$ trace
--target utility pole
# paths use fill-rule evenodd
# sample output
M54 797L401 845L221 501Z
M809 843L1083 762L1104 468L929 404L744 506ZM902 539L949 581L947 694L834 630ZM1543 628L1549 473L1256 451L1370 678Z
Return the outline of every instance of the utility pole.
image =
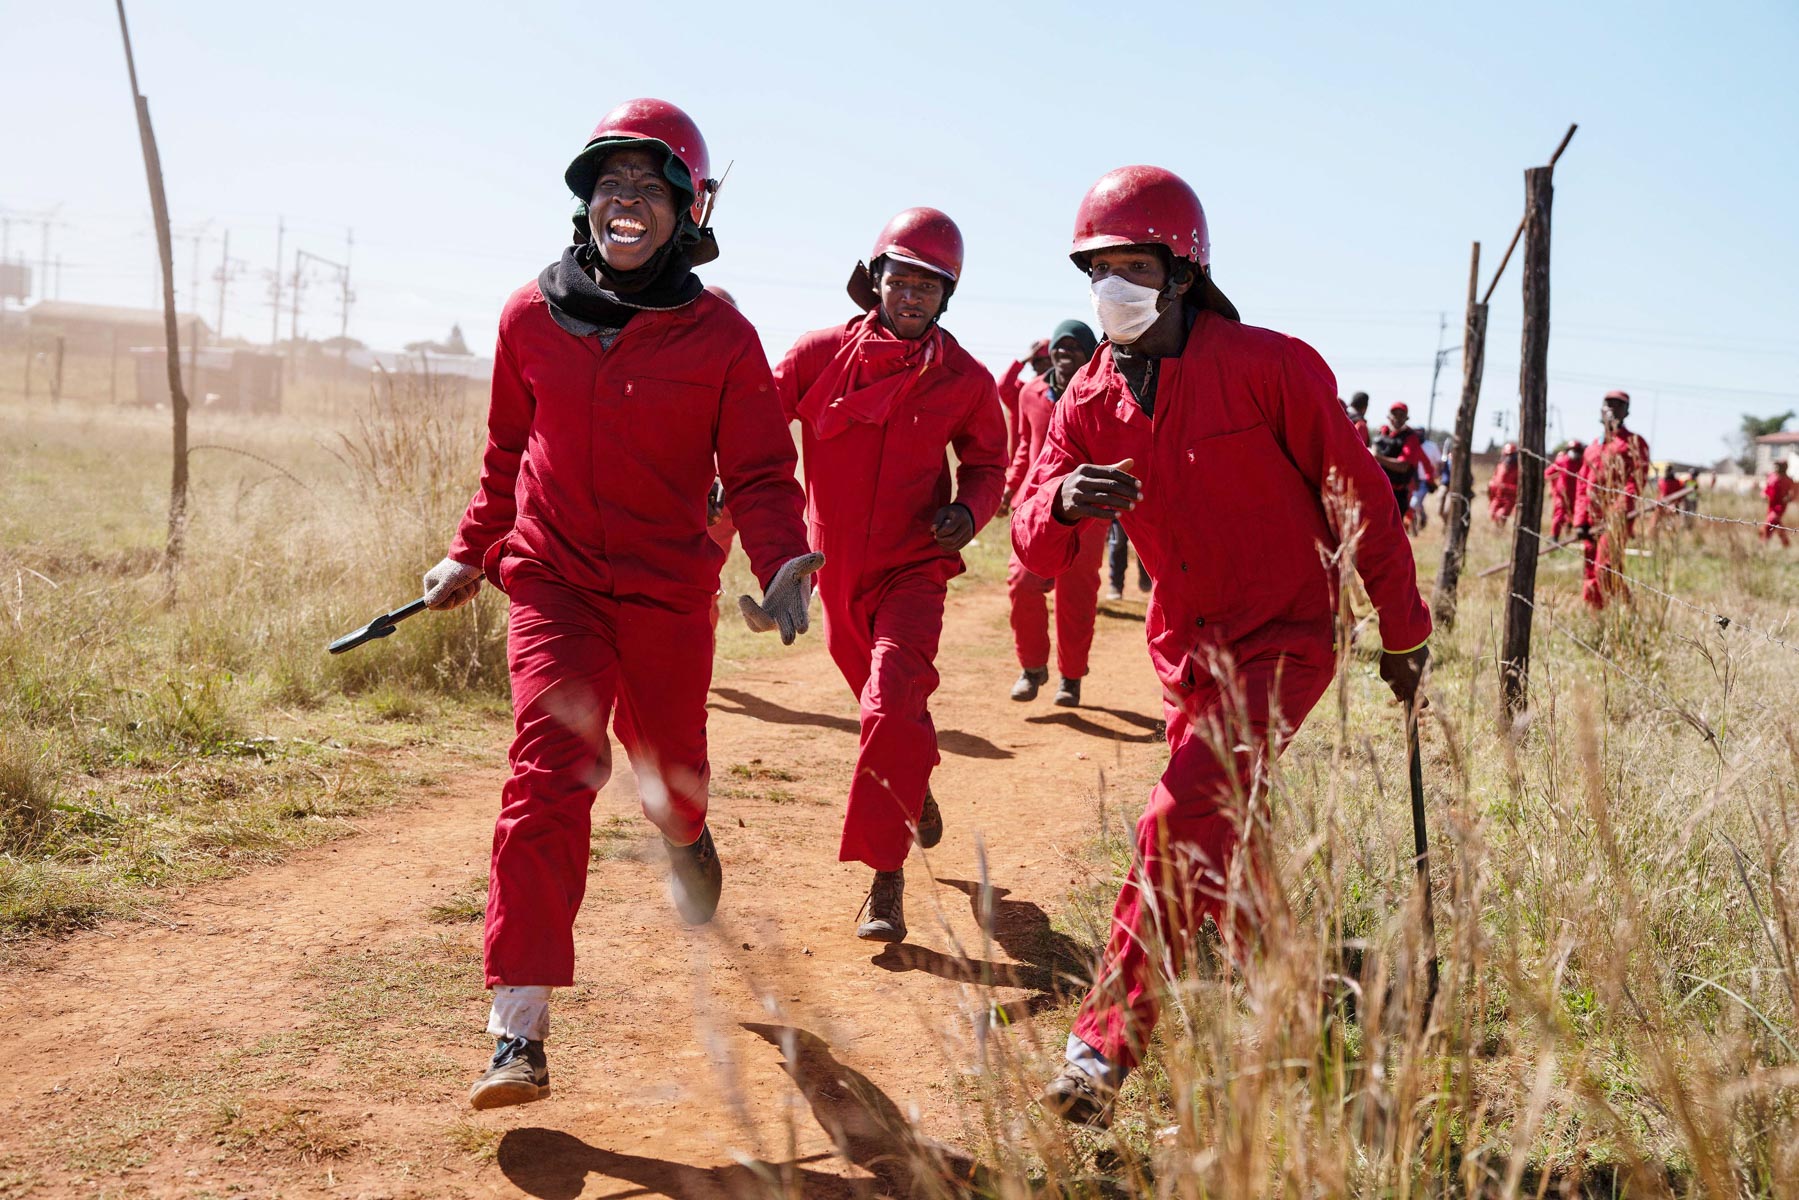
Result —
M298 381L298 318L302 288L302 271L306 252L296 249L290 293L290 305L291 309L290 322L289 375L290 380Z
M1429 438L1434 427L1434 409L1439 378L1446 356L1450 351L1445 349L1443 342L1447 327L1446 314L1440 311L1439 318L1439 337L1434 359L1432 381L1429 396L1425 426L1425 437Z
M60 300L60 289L62 273L62 260L59 253L54 260L54 285L53 294L55 299Z
M1550 326L1550 240L1553 193L1553 166L1526 170L1527 198L1523 292L1524 323L1520 371L1520 441L1524 460L1520 464L1519 497L1502 641L1501 686L1507 713L1516 717L1528 704L1530 647L1543 493L1547 390L1547 356Z
M231 281L237 275L244 264L233 261L229 253L230 231L226 229L223 236L223 251L220 268L214 276L219 285L217 304L217 322L215 326L215 339L222 342L224 337L224 326L228 289Z
M349 310L355 296L350 287L350 265L353 246L353 229L346 229L346 240L345 258L340 275L340 381L347 379L347 329Z
M172 604L175 597L175 573L184 549L187 509L188 466L188 404L180 373L178 332L173 280L172 241L166 196L148 104L138 85L123 0L115 0L121 31L151 199L162 276L164 319L173 431L173 457L169 521L164 561L167 578L167 600Z
M270 277L270 290L272 315L271 328L271 352L279 346L279 320L281 311L282 273L282 264L284 256L284 217L279 217L278 222L277 249L274 269Z

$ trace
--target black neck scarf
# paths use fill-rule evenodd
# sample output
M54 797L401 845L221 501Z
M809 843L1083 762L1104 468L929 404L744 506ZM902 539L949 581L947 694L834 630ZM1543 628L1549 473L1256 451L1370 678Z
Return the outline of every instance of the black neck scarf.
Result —
M636 312L646 310L667 311L692 303L703 291L700 279L693 272L694 263L689 247L679 245L679 237L672 237L644 266L624 273L608 268L591 241L567 247L558 260L545 267L537 281L550 306L587 324L608 328L622 328Z

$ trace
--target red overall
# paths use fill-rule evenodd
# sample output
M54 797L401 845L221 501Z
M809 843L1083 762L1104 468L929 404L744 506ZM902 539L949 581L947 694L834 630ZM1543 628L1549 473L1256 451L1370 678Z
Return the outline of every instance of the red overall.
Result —
M897 870L906 859L939 749L927 702L939 683L935 664L948 581L965 569L959 554L939 548L931 531L938 510L953 501L948 448L957 456L953 500L967 508L978 532L997 512L1004 481L1005 422L991 375L938 326L916 342L899 339L882 325L877 311L839 326L804 334L775 371L776 385L785 414L802 422L808 528L812 545L828 557L817 578L829 651L860 704L861 745L848 799L839 857L881 870Z
M1583 599L1593 610L1602 610L1612 598L1629 600L1629 592L1623 573L1626 545L1633 531L1635 506L1647 476L1648 448L1645 440L1620 425L1608 440L1591 442L1584 451L1577 488L1574 513L1574 525L1590 527L1593 536L1584 543Z
M1201 312L1180 357L1160 359L1153 422L1132 398L1105 345L1056 406L1046 442L1014 511L1013 546L1029 570L1052 577L1073 566L1082 529L1059 522L1052 507L1063 477L1079 464L1133 460L1144 498L1120 519L1156 581L1145 622L1151 658L1163 686L1171 759L1136 830L1136 867L1120 894L1097 980L1073 1028L1076 1035L1125 1070L1137 1063L1157 1017L1157 976L1175 970L1205 916L1227 925L1220 903L1251 795L1261 786L1268 766L1332 680L1337 579L1322 559L1355 533L1357 569L1379 612L1383 645L1406 652L1427 640L1431 627L1389 479L1345 419L1332 374L1314 350L1295 339Z
M1519 464L1517 458L1508 461L1503 459L1497 466L1487 489L1490 516L1495 525L1505 525L1516 505L1519 476Z
M1760 539L1767 540L1777 533L1783 546L1790 546L1790 540L1784 519L1786 509L1799 492L1799 483L1777 466L1764 484L1763 493L1767 506L1764 523L1759 532Z
M1011 461L1021 436L1021 414L1019 408L1019 398L1025 384L1023 374L1028 364L1020 360L1012 362L998 382L998 395L1004 412L1007 432L1006 449L1007 462Z
M606 727L616 705L622 719L614 724L637 772L646 814L672 844L690 844L703 829L707 806L706 701L712 662L711 606L724 553L706 534L706 496L716 473L737 507L746 553L765 584L786 560L806 552L794 450L756 333L739 312L708 294L677 310L637 312L609 349L560 328L535 282L513 293L501 316L482 478L449 551L457 561L478 566L511 597L508 649L516 730L494 838L485 946L487 984L568 986L573 980L572 927L588 877L590 808L612 769Z
M1401 478L1388 471L1382 471L1404 522L1410 510L1412 493L1420 473L1426 483L1435 481L1435 468L1423 446L1423 433L1410 427L1396 433L1391 426L1382 425L1379 436L1384 439L1395 438L1399 440L1398 452L1388 455L1411 469Z
M1553 504L1551 528L1551 541L1560 541L1573 526L1573 517L1581 460L1570 451L1565 450L1555 456L1547 472L1547 484Z
M1019 665L1028 670L1047 668L1051 651L1047 597L1053 589L1055 598L1056 654L1059 675L1069 679L1082 679L1088 672L1108 526L1083 527L1077 534L1079 548L1074 566L1053 579L1027 571L1014 549L1009 562L1007 580L1010 603L1010 619ZM1054 407L1047 378L1038 378L1022 388L1018 404L1021 423L1020 438L1006 478L1007 494L1017 495L1044 444Z

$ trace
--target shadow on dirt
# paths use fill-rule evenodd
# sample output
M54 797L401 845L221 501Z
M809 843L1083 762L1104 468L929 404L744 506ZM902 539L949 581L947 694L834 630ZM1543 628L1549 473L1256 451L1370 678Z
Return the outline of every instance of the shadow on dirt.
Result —
M855 719L792 709L744 691L726 687L714 687L711 694L724 704L715 704L715 710L724 714L745 716L770 723L821 728L856 736L860 733L859 723ZM1014 758L1013 753L978 735L955 730L939 730L938 746L945 753L969 758L1001 760Z
M1165 735L1162 721L1128 710L1086 705L1084 711L1105 715L1140 732L1127 733L1105 726L1076 711L1062 711L1025 718L1027 724L1060 726L1101 740L1140 744L1147 744L1162 740Z
M815 1034L792 1026L746 1023L741 1026L782 1051L784 1071L794 1080L819 1125L828 1134L844 1158L874 1175L880 1192L892 1196L938 1196L988 1190L987 1170L964 1152L922 1136L891 1099L866 1076L836 1060L830 1046Z
M1088 989L1096 950L1054 929L1047 915L1036 903L1006 899L1010 890L995 886L991 891L991 914L983 914L981 886L973 881L939 878L936 882L966 894L976 917L991 929L993 941L1015 961L1007 963L972 959L909 943L890 944L871 960L874 965L893 972L919 971L956 982L1027 989L1033 994L1023 1000L1002 1006L1009 1011L1036 1014Z
M849 1200L865 1193L867 1188L843 1176L807 1169L806 1164L834 1158L830 1155L815 1155L780 1164L759 1161L703 1167L601 1149L565 1132L538 1127L510 1130L500 1140L496 1157L500 1169L510 1183L528 1195L545 1200L574 1200L584 1192L590 1174L629 1184L635 1187L607 1193L615 1199L647 1194L665 1195L683 1200L745 1200L773 1195L796 1195L819 1200Z

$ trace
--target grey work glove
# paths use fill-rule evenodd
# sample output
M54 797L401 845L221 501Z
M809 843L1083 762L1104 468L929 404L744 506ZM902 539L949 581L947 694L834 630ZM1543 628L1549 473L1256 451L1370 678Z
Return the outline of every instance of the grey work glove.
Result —
M753 632L761 633L779 629L783 644L790 646L798 635L809 630L809 606L812 589L811 576L825 564L825 555L814 551L790 560L781 566L767 588L760 604L748 595L740 595L739 606L748 628Z
M425 606L434 610L446 610L456 608L474 598L480 587L483 571L446 556L423 576Z

